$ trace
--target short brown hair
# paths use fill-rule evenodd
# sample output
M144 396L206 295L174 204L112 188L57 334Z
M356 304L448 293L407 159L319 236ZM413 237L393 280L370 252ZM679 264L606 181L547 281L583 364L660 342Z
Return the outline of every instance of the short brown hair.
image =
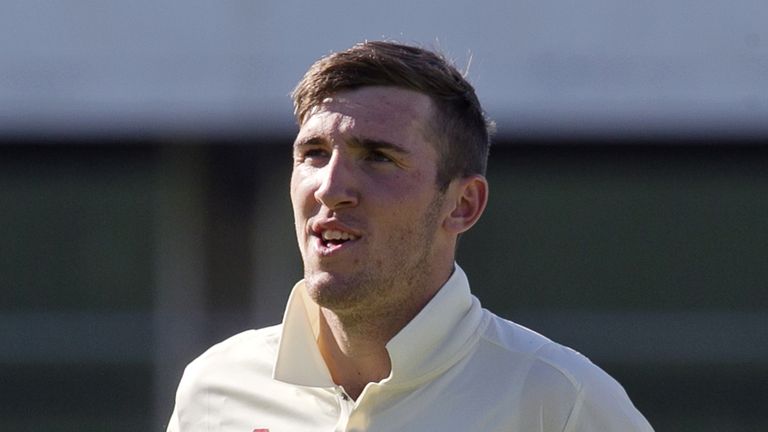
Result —
M430 97L435 108L435 116L428 128L435 139L440 157L437 173L437 185L444 190L453 179L474 174L485 174L490 143L492 123L486 119L473 87L453 65L440 54L418 47L383 41L371 41L358 44L347 50L329 55L319 60L312 65L292 93L296 119L299 125L303 124L309 111L334 93L369 86L394 86L419 92Z

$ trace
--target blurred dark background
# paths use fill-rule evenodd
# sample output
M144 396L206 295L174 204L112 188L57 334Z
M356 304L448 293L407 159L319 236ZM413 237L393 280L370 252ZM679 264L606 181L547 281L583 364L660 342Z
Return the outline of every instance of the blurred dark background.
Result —
M112 143L29 141L3 147L0 165L1 237L0 267L4 289L0 292L1 356L0 428L6 430L45 429L58 431L160 429L172 406L172 394L185 364L209 345L243 329L279 322L289 288L301 276L288 195L290 137L272 142L214 141L188 145L122 141ZM753 431L768 428L767 376L768 236L768 148L739 141L697 143L522 140L496 143L489 172L493 198L481 223L461 240L459 262L470 275L474 291L488 308L583 352L615 376L658 430Z
M184 365L212 344L236 332L279 322L290 286L302 276L288 194L293 128L288 92L309 64L321 55L364 39L392 38L439 47L466 66L482 100L499 126L489 165L492 201L480 224L462 238L458 261L470 276L473 290L487 308L577 349L615 376L658 431L768 431L768 74L768 6L756 0L729 5L714 1L646 2L515 5L497 0L477 7L451 0L441 20L434 20L432 7L418 3L365 6L335 1L309 6L238 1L220 3L165 1L99 6L77 0L69 5L10 0L0 21L0 430L95 431L163 430ZM335 11L345 9L344 26Z

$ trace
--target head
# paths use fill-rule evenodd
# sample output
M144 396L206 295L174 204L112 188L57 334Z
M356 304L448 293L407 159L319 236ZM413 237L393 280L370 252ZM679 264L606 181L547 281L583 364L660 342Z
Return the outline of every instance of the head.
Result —
M437 55L420 49L385 43L366 43L314 63L294 93L300 129L295 142L291 194L299 245L304 263L305 285L316 302L329 309L359 313L417 311L439 289L452 272L457 237L478 221L487 201L487 183L483 175L488 147L488 131L474 92L457 71Z
M485 175L493 125L485 116L473 87L455 67L441 55L426 49L389 42L373 41L358 44L347 50L329 55L314 63L293 91L294 111L299 127L305 122L309 112L327 97L342 91L371 86L392 86L414 91L428 96L434 105L430 121L426 124L430 142L435 145L439 156L436 182L441 190L445 189L451 180L476 174Z

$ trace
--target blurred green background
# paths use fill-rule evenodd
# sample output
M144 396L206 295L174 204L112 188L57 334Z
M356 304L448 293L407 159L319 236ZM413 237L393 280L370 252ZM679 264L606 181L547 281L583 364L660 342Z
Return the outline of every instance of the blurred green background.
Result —
M213 343L241 330L279 322L288 291L301 274L288 193L290 150L295 131L288 93L316 58L364 40L389 39L440 50L466 73L498 131L490 162L491 201L486 215L460 242L459 261L471 278L473 290L487 308L581 351L616 377L659 432L768 431L768 71L768 3L764 0L513 2L503 0L426 2L422 1L366 2L327 0L322 2L155 0L123 2L4 0L0 12L0 431L112 431L163 430L184 365Z
M119 141L107 143L90 140L64 143L28 140L0 147L0 274L3 282L0 297L0 430L99 431L162 430L171 410L175 387L185 364L210 345L240 330L279 322L288 291L301 274L288 193L291 136L259 140ZM492 200L481 222L461 239L458 261L469 275L473 290L487 308L579 350L616 377L658 431L752 431L768 429L768 223L768 148L746 139L712 142L572 140L540 140L495 143L489 168Z

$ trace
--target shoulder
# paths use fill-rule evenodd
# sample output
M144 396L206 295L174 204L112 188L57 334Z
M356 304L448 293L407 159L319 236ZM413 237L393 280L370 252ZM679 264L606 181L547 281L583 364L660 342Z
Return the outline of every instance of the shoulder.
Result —
M216 429L215 425L222 421L223 415L229 421L241 421L243 416L251 412L248 404L254 400L254 389L275 389L272 374L274 362L281 333L281 326L274 326L258 330L249 330L233 336L211 347L189 364L184 371L176 393L175 406L168 429L169 431L184 430L203 430Z
M275 354L279 341L282 325L277 325L255 330L248 330L234 335L212 346L190 364L220 361L230 359L239 359L243 357L252 357L258 354Z
M186 367L178 391L202 386L207 387L238 380L245 375L252 375L271 376L272 368L281 332L281 324L256 330L249 330L235 335L209 348Z
M582 354L570 348L555 342L548 338L532 330L511 321L504 319L486 311L489 316L489 323L483 335L483 341L495 347L500 358L516 359L517 366L523 363L527 364L528 371L559 376L569 385L575 389L579 389L592 383L604 381L615 382L612 378Z
M535 410L553 414L551 421L559 427L569 425L574 431L589 430L609 430L648 431L652 430L643 417L635 408L621 385L607 373L579 352L555 342L525 327L487 312L490 321L481 339L486 351L492 351L496 370L507 370L518 390L517 395L521 404Z

